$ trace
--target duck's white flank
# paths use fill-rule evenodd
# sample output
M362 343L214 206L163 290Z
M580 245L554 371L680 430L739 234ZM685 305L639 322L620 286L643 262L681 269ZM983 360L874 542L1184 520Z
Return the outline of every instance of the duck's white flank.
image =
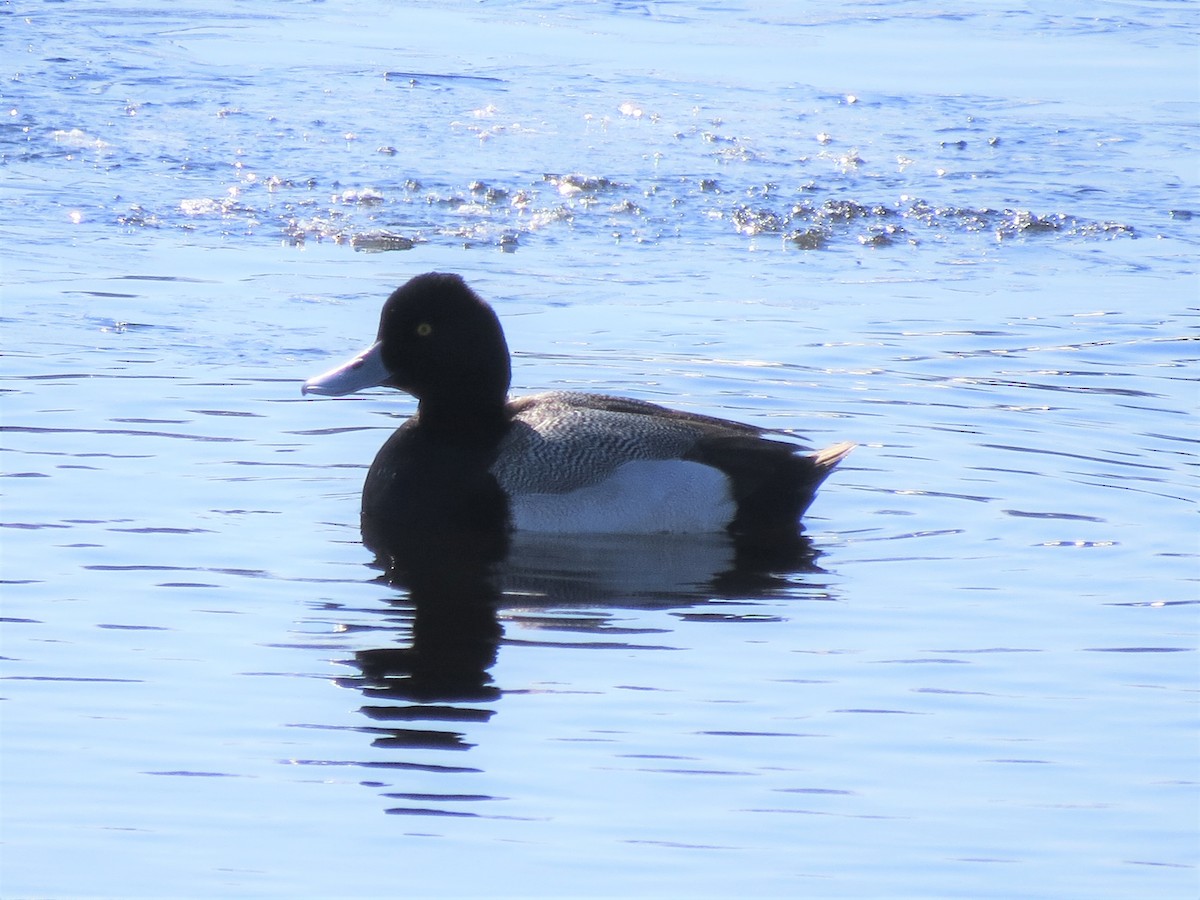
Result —
M635 460L621 465L604 481L563 493L517 493L512 496L510 509L513 525L517 530L563 533L619 533L634 534L719 532L729 524L736 512L728 477L713 467L687 460Z

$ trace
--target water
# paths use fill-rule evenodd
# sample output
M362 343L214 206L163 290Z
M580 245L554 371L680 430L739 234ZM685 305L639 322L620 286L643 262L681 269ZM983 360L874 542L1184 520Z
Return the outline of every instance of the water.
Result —
M0 230L4 241L3 356L2 894L41 896L1195 896L1197 886L1197 245L1195 12L1183 2L926 7L900 1L854 5L482 4L8 4L0 9L5 78ZM411 590L381 582L357 535L358 490L373 453L413 403L380 391L335 401L302 401L298 384L369 340L383 296L415 272L457 270L498 307L514 351L514 391L569 387L622 393L861 446L826 485L806 521L810 553L786 566L746 570L721 540L523 539L498 575L469 586L495 595L494 608L418 602L472 574L453 565Z

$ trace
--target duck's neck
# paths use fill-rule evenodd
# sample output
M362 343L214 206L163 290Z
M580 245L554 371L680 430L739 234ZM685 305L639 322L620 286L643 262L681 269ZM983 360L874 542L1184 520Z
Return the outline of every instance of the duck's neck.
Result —
M422 429L430 434L450 439L477 441L497 441L508 430L509 418L506 407L506 397L465 399L460 396L452 399L427 397L418 402L418 420Z

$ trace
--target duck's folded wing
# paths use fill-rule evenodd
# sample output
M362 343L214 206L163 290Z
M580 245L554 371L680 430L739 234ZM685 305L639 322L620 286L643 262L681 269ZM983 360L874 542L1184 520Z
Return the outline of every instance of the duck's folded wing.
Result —
M740 469L773 468L800 449L797 445L765 439L763 429L713 417L680 411L633 399L572 392L552 392L518 399L509 404L512 426L500 446L492 471L508 492L564 493L602 481L620 466L630 461L678 459L705 463L729 472Z
M509 494L538 493L565 493L603 481L623 464L638 460L681 459L701 434L694 424L648 414L646 409L623 406L619 408L576 402L572 394L541 394L514 402L510 429L500 444L491 471Z

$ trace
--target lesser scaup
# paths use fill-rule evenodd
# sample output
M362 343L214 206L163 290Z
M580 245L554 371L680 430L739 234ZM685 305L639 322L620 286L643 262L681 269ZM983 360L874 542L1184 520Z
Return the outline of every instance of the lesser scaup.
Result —
M363 529L418 533L438 528L507 529L565 533L695 533L727 530L742 539L784 530L794 534L819 485L855 445L843 442L811 454L754 426L667 408L639 400L569 391L555 391L509 400L510 354L497 315L457 274L429 273L415 277L394 292L383 306L376 342L349 362L304 383L303 394L340 395L383 384L416 396L419 409L381 447L365 480L362 501Z

